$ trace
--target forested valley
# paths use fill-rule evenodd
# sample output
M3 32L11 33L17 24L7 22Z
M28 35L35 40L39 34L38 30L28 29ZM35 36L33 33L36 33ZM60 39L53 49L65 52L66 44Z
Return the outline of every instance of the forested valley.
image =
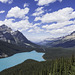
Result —
M45 61L40 62L33 60L29 59L24 62L23 63L9 69L3 70L5 71L0 72L0 75L75 75L75 57L73 54L71 57L67 58L62 57L57 59Z

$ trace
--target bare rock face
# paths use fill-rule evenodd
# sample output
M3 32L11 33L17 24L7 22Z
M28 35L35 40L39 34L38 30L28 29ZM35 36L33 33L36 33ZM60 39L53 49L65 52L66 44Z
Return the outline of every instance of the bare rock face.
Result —
M4 25L0 26L0 31L4 33L9 32L7 33L11 33L12 29L7 26L3 24Z
M0 56L0 58L4 58L9 56L8 55L4 53L3 52Z
M21 32L17 30L18 31L13 32L12 34L14 38L16 43L18 44L19 43L31 43Z
M3 25L1 26L0 27L0 40L10 43L14 43L15 41L12 35L11 36L12 29L6 26L7 25Z
M0 26L0 40L6 42L14 44L16 44L20 45L18 44L23 45L28 45L26 44L30 45L28 44L34 44L31 42L19 31L18 30L13 32L12 29L7 26L3 24L4 25Z

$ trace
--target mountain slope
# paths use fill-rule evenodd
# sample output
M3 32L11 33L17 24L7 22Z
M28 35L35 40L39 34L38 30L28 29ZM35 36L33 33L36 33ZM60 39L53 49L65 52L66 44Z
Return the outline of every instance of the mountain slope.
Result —
M6 42L14 44L20 45L24 46L22 45L29 47L29 46L33 47L37 46L37 45L28 40L21 32L17 30L18 31L12 31L12 29L5 25L1 25L3 26L0 26L0 40Z
M60 40L58 44L54 45L56 47L60 47L58 46L63 47L75 47L75 31L71 33L71 34L64 37Z
M49 47L75 47L75 31L71 33L71 34L64 37L55 38L51 39L47 39L41 42L41 45Z
M7 25L3 25L1 26L0 27L0 40L10 43L15 43L15 41L12 35L11 36L12 29L6 26Z
M0 58L5 57L11 56L11 55L22 52L26 52L34 50L35 48L30 47L22 46L11 44L6 42L0 41Z
M16 44L22 45L26 45L29 44L29 45L33 45L33 43L26 38L21 32L17 30L18 31L13 32L12 35L14 37Z

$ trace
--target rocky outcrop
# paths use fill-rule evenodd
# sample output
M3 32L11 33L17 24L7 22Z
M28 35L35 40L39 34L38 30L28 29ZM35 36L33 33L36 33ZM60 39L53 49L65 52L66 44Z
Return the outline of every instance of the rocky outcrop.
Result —
M4 58L9 56L8 55L4 53L3 52L0 56L0 58Z

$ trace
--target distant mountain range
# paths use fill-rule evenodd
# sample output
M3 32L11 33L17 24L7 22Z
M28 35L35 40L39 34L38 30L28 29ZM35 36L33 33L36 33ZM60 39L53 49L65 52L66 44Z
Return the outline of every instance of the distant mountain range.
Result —
M52 47L66 47L64 48L71 47L75 47L75 31L71 33L71 34L64 37L54 38L49 39L51 38L44 39L46 40L39 42L41 43L37 43L43 46Z

